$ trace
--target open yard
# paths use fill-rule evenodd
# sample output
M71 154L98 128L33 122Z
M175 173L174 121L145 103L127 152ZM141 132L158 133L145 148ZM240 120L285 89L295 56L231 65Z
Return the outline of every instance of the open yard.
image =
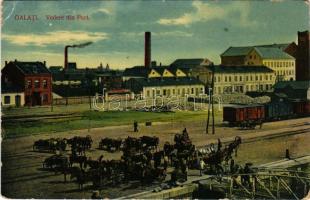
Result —
M66 183L63 182L63 175L56 175L52 172L42 170L42 161L51 155L50 153L40 153L32 151L33 142L39 139L44 139L52 137L64 137L68 138L78 135L82 136L89 135L93 138L94 142L92 149L87 152L87 156L96 159L103 154L105 159L116 159L120 157L121 152L109 153L97 149L100 139L105 137L124 138L128 136L139 137L143 135L158 136L160 139L160 147L166 141L173 142L174 134L181 132L185 126L188 130L189 136L195 145L202 146L214 142L220 137L223 142L232 141L236 135L240 136L243 142L238 152L238 157L234 158L237 163L243 164L250 161L256 165L281 159L284 157L286 148L288 148L293 158L305 155L309 155L310 149L308 142L310 139L310 125L308 124L310 118L296 119L265 124L262 129L252 130L242 130L216 125L216 135L205 134L205 121L181 121L170 123L156 123L149 127L140 124L139 133L133 133L131 125L111 126L100 128L67 131L55 133L43 133L39 135L31 135L23 137L3 139L2 144L2 195L12 198L89 198L93 189L90 184L84 191L78 191L76 183L72 182ZM101 189L101 193L104 197L111 198L115 198L138 192L144 191L151 186L142 186L134 181L129 183L116 186L108 186ZM197 176L198 172L193 170L189 175ZM130 119L130 114L126 117Z
M207 121L207 111L186 111L164 112L153 112L131 111L90 111L88 105L83 105L67 106L61 106L55 107L53 113L45 107L37 108L22 108L3 111L5 117L11 118L18 117L21 119L11 122L4 119L2 123L2 128L5 132L5 137L15 137L33 134L47 133L51 133L65 131L71 131L81 129L88 129L109 126L128 125L132 124L135 119L138 123L142 124L146 122L174 122L197 121ZM215 110L215 122L219 124L222 120L222 112ZM67 117L59 117L56 115L61 115L66 112L72 114Z

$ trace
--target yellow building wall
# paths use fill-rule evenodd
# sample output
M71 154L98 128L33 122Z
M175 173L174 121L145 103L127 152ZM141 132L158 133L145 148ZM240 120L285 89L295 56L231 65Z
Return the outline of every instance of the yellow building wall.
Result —
M253 49L254 50L251 50L247 56L245 58L245 65L262 65L262 60L259 54Z
M264 63L262 64L270 68L275 71L275 75L279 77L283 77L285 81L291 80L295 80L296 79L295 66L295 59L279 59L275 60L271 59L265 59L261 61Z
M18 94L20 97L20 106L24 106L25 102L25 100L24 93L2 93L1 96L1 105L5 107L8 106L14 106L15 108L16 104L15 98ZM5 102L5 97L8 96L10 97L10 102L8 103Z
M143 90L143 94L145 98L153 98L156 96L170 97L173 96L180 97L184 97L185 95L198 96L202 94L205 94L204 87L203 85L187 85L181 86L177 85L175 86L170 86L150 87L144 87ZM156 94L155 96L152 94Z

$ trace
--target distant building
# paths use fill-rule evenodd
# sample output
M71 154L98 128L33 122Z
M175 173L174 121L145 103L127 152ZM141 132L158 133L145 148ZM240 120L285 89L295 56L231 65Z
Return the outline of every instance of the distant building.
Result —
M194 68L201 65L205 65L207 66L211 64L212 63L209 59L203 58L191 58L189 59L178 59L174 61L174 62L169 65L172 67L177 67L182 69L183 68Z
M261 45L263 46L245 47L232 47L228 48L225 52L221 54L221 59L222 65L231 66L237 65L252 66L259 66L263 65L268 67L275 71L276 81L280 81L295 80L295 58L290 55L284 51L283 52L284 47L280 49L281 45L277 46L273 45Z
M291 82L279 82L275 84L274 88L274 92L276 96L281 97L284 99L287 99L293 101L310 101L310 81L295 81Z
M24 91L22 88L5 86L6 85L2 85L1 90L1 106L7 107L9 106L13 107L17 107L24 106L25 102Z
M166 78L135 78L129 79L126 83L126 87L132 91L136 94L139 94L146 98L153 98L156 96L169 97L174 96L181 97L185 97L186 93L188 95L199 96L200 94L204 94L204 86L202 82L194 78L188 77L182 77L178 78L174 77L168 77Z
M265 66L233 66L215 65L214 68L214 94L240 93L245 93L249 91L265 91L271 89L275 82L275 76L274 71L269 68ZM206 87L206 91L211 86L212 80L212 66L202 66L195 68L192 72L192 76L198 79L203 82Z
M23 90L25 98L25 105L31 106L42 105L47 105L51 104L52 92L52 77L50 71L46 68L46 63L38 62L23 62L15 60L5 64L4 68L2 70L2 84L9 87L13 87L20 88Z
M69 96L85 96L94 95L99 92L103 93L102 92L103 87L107 90L119 89L122 88L122 71L112 70L105 68L103 68L102 64L97 68L80 68L68 70L52 70L53 82L53 91L59 95L64 97Z
M298 32L298 47L296 59L296 80L299 81L309 81L310 79L310 44L309 42L310 38L309 31L306 31L302 32Z
M130 68L126 68L123 74L123 81L126 81L132 78L159 78L178 77L186 77L187 75L183 70L176 68L171 68L167 66L147 67L147 68L143 66L137 66Z

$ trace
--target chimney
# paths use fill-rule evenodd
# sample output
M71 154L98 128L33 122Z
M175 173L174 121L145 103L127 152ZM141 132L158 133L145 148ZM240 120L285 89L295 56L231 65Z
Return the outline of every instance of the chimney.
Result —
M151 32L145 32L145 67L151 67Z
M46 61L43 62L45 67L46 67Z
M8 61L5 61L5 65L9 64L8 63Z
M64 70L67 70L68 68L68 48L71 46L65 46L64 53Z

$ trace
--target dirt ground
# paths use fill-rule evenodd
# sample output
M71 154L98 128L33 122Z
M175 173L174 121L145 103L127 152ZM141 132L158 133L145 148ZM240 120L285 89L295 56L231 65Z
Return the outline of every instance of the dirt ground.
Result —
M2 140L1 155L2 166L1 170L2 184L2 195L12 198L89 198L93 189L89 186L83 191L79 191L77 186L74 182L63 183L63 175L56 175L52 172L48 172L41 169L43 160L52 154L46 153L32 152L32 146L35 140L56 137L64 137L68 138L78 135L91 135L94 142L92 150L87 152L87 156L96 159L104 153L105 159L118 158L122 153L108 153L97 149L100 139L105 137L124 138L128 136L135 136L139 137L144 135L159 136L161 147L165 141L173 142L174 135L181 132L185 126L186 127L193 142L196 146L202 146L213 142L214 144L219 137L224 143L233 140L235 136L241 136L243 142L240 147L238 152L237 163L243 164L246 162L253 162L255 165L281 159L285 156L285 149L289 149L292 157L299 157L305 155L309 155L310 149L310 117L263 124L262 129L250 130L240 130L236 128L231 128L223 126L216 126L214 135L205 133L206 122L197 122L155 123L149 127L143 125L139 125L139 133L132 132L133 127L127 126L107 127L88 130L82 130L49 134L45 134ZM101 193L108 198L114 198L146 190L153 186L142 186L136 182L132 182L127 184L122 184L118 186L102 188Z

